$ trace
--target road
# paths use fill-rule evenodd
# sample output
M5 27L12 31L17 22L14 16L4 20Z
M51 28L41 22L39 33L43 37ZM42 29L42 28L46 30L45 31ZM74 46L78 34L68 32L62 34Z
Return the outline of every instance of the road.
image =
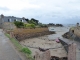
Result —
M12 46L10 41L4 34L0 28L0 60L22 60L15 50Z

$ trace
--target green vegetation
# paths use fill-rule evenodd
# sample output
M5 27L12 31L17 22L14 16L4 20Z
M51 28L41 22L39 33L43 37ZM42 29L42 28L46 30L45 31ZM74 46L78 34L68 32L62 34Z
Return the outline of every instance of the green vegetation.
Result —
M23 22L19 21L15 21L14 23L17 28L35 28L36 24L35 22L30 20L29 23L25 24Z
M24 23L20 21L15 21L14 23L17 28L36 28L41 27L39 28L43 27L47 27L47 25L46 24L38 23L38 20L37 20L33 18L31 20L27 19L25 20L29 23Z
M17 28L21 28L24 27L24 23L20 21L15 21L14 24L15 24Z
M25 26L24 24L25 28L35 28L36 25L32 24L25 24Z
M32 56L31 55L32 52L30 51L31 50L26 47L24 47L21 45L20 44L16 39L10 37L10 35L6 33L5 35L7 36L16 47L19 51L23 52L29 60L33 60Z
M47 24L45 24L39 23L38 26L41 27L47 27Z
M28 23L31 24L37 25L38 24L34 21L33 20L29 20Z
M31 51L27 48L24 47L20 50L23 52L27 54L31 54Z
M10 37L10 35L6 33L5 35L9 38L14 45L20 50L22 49L22 47L16 39Z

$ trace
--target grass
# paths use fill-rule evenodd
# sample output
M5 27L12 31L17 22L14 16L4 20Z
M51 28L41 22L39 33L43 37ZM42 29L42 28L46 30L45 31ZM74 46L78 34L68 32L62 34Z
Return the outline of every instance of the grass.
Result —
M26 47L24 47L21 45L20 44L16 39L12 38L11 38L9 34L5 33L5 34L11 41L17 48L18 50L24 53L29 60L34 60L32 56L31 55L32 52Z
M22 47L16 39L10 37L10 35L6 33L5 35L9 38L14 45L20 50L22 49Z
M14 29L13 32L15 34L29 34L32 33L30 34L35 33L46 31L48 31L48 28L37 28L33 29Z
M20 50L23 52L27 54L31 54L31 51L27 48L24 47Z

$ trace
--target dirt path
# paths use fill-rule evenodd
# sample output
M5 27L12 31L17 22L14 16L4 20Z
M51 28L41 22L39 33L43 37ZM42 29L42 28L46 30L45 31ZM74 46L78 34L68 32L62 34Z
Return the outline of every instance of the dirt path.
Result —
M0 60L22 60L20 56L18 55L16 51L13 47L11 43L7 37L6 37L2 31L2 29L0 29Z

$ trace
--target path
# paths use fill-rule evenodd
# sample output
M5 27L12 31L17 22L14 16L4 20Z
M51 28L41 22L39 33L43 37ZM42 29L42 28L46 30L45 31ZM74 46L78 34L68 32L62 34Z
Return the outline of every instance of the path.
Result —
M14 48L12 47L11 43L8 38L4 35L4 32L3 34L1 28L0 30L0 60L22 60L16 52Z

